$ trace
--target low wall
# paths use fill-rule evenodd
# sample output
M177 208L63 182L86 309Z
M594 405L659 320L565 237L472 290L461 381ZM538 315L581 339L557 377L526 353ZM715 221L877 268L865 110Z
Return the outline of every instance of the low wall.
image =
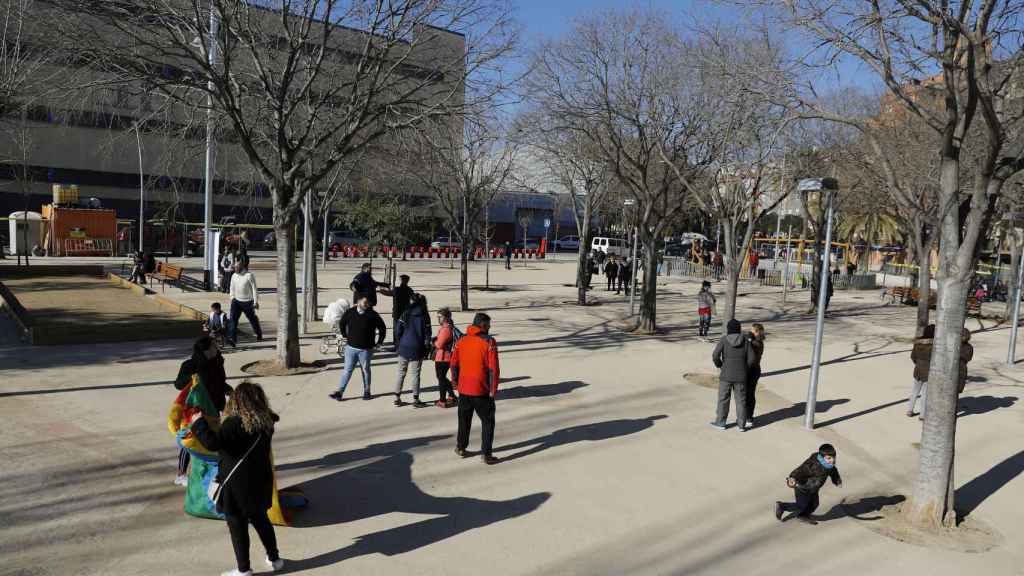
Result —
M0 265L0 278L22 278L38 276L104 276L104 269L103 265L75 265L41 264L39 265L20 266L12 265Z

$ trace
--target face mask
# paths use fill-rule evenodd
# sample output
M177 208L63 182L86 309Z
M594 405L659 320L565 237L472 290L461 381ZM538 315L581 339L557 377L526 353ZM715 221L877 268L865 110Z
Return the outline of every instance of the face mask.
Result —
M817 459L822 466L830 471L834 466L834 459L833 463L829 463L825 460L824 456L819 453L817 456Z

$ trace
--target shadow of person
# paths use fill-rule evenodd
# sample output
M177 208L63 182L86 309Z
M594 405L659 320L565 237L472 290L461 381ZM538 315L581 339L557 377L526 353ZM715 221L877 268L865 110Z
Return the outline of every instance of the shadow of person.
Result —
M850 502L844 500L834 506L822 516L811 516L816 521L828 521L848 517L863 521L877 521L884 517L876 513L886 507L901 503L907 499L902 495L893 495L891 496L876 496L866 497ZM870 516L867 514L875 514Z
M1008 483L1024 472L1024 449L1006 459L972 480L968 482L956 490L955 495L956 506L959 518L965 518L985 500Z
M567 444L584 441L595 442L636 433L651 427L656 420L667 418L667 415L657 415L639 419L623 419L589 424L561 429L541 437L495 448L493 452L504 452L529 447L528 449L500 458L503 463L535 454L551 448Z
M984 396L978 397L963 397L959 399L957 416L962 417L987 413L1002 408L1010 408L1019 398L1012 396L1002 397Z
M532 386L518 386L505 389L499 389L497 396L497 400L532 398L549 397L569 393L577 389L588 386L587 383L580 381L566 381L553 384L549 384Z
M533 512L551 497L550 492L539 492L509 500L491 501L468 497L436 497L422 492L412 479L411 468L414 460L412 455L404 452L355 468L341 471L301 484L302 489L311 502L310 506L296 517L294 524L298 528L335 525L393 513L429 515L426 519L360 536L349 546L306 559L290 560L287 565L288 572L296 572L330 565L359 556L376 553L391 556L406 553L456 536L462 533Z
M284 471L312 467L326 468L331 467L339 467L350 463L373 458L392 456L401 452L406 452L414 448L422 447L436 441L451 438L450 435L438 435L404 439L388 442L369 445L363 448L329 454L320 458L276 465L275 470Z
M806 402L799 402L788 407L772 411L755 417L755 422L758 427L762 427L768 425L791 418L802 417L805 413ZM835 406L850 402L850 399L837 399L833 400L824 400L816 402L815 409L815 413L822 413L826 412Z

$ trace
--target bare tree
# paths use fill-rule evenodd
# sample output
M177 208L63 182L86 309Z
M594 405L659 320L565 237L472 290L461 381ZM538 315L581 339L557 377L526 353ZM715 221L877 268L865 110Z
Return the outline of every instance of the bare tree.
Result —
M507 139L498 119L483 113L466 116L464 126L457 127L444 123L421 127L413 139L416 143L419 157L412 174L433 196L450 229L461 245L460 256L460 304L463 311L469 310L468 260L482 231L485 210L510 179L515 164L518 145Z
M704 103L695 87L694 71L686 66L687 44L665 14L637 11L628 13L604 13L581 18L563 39L543 43L535 54L533 72L529 81L530 93L557 122L553 129L577 134L593 147L595 157L608 164L615 178L637 202L638 231L645 255L643 294L636 331L647 333L656 332L657 268L657 241L682 209L687 191L692 188L707 162L698 135L703 130L701 110Z
M777 142L788 121L787 111L764 95L783 91L785 83L766 84L758 74L750 74L749 70L781 69L781 49L765 37L747 37L729 30L715 28L703 32L691 53L703 100L704 128L697 137L704 142L702 147L711 163L701 185L693 187L692 194L700 209L714 217L721 225L725 247L723 261L727 277L722 320L724 334L726 324L734 319L739 277L759 219L764 215L773 211L787 199L790 187L779 187ZM675 171L680 181L686 181L687 158L680 167L659 149L663 161Z
M550 181L566 192L570 202L579 238L576 275L577 301L578 305L586 305L588 266L587 258L591 243L591 224L608 199L612 174L611 166L594 147L593 143L580 132L559 130L560 120L544 107L544 102L541 98L534 109L519 118L517 136L530 145L544 181ZM560 202L555 202L555 213L556 223L560 213Z
M89 0L54 0L55 5L67 11L53 20L73 23L66 34L74 37L89 65L107 71L117 80L161 95L176 108L212 110L271 191L278 261L278 361L289 368L299 364L294 255L296 218L308 191L322 185L337 164L356 155L397 132L429 120L454 122L472 97L493 87L495 75L481 74L509 49L513 35L504 0L398 0L387 2L320 0L286 0L255 2L212 0L97 2Z
M939 256L937 273L938 295L935 336L929 376L929 392L920 452L919 472L907 514L910 521L926 529L956 524L953 472L960 358L967 295L980 247L980 234L990 226L994 207L1006 181L1024 167L1021 148L1010 145L1015 135L1014 123L1024 114L1023 103L1004 99L1015 72L1019 75L1024 53L1020 52L1022 4L1008 0L964 0L952 2L926 0L859 3L816 0L769 0L749 3L772 8L787 23L811 35L823 48L823 56L831 62L839 54L851 55L869 67L884 83L894 104L924 122L939 137L934 151L940 164L937 206ZM978 154L965 155L962 147L975 124L986 134ZM966 170L975 176L966 187L961 177ZM837 114L829 119L849 123L849 118ZM887 154L883 148L876 154L880 159Z

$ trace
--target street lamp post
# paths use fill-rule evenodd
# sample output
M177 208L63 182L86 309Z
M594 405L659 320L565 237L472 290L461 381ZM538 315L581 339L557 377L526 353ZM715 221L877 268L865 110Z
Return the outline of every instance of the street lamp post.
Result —
M143 250L144 236L144 187L143 164L142 148L139 123L135 121L134 126L137 140L137 144L139 167L139 190L140 194L139 213L139 251Z
M212 181L213 147L212 137L213 127L213 115L212 110L213 104L212 93L214 86L212 80L208 84L206 119L205 170L204 211L204 282L206 290L213 290L213 272L216 266L215 261L216 256L214 250L212 228L213 194ZM211 1L210 12L208 62L211 68L214 66L216 57L218 28L219 23L214 5Z
M833 178L824 178L820 179L806 179L799 182L798 191L804 193L817 191L826 193L827 210L826 221L826 234L820 270L815 337L812 356L812 364L805 411L805 427L813 430L816 405L816 400L819 376L825 307L827 296L827 286L830 265L829 258L832 230L833 212L834 208L833 197L838 188L838 182Z
M1021 285L1024 280L1024 256L1018 259L1017 281L1013 296L1014 300L1013 309L1013 322L1011 326L1010 338L1007 355L1007 367L1013 367L1015 363L1016 349L1016 343L1018 335L1018 327L1020 319ZM1011 226L1024 221L1024 213L1009 213L1003 219L1008 221ZM1024 255L1024 244L1021 245L1021 254Z

